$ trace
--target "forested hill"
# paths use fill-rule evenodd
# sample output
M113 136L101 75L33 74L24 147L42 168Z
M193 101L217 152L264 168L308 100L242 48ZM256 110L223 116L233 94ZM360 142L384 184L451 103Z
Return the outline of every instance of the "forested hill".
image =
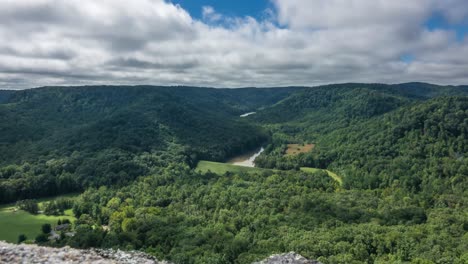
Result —
M464 190L468 183L462 176L468 174L468 97L446 97L436 98L402 107L383 115L361 121L350 122L348 126L331 131L315 139L316 148L309 158L303 158L310 163L301 166L317 166L340 171L344 178L345 187L352 188L387 188L397 181L401 186L410 189L439 193ZM436 181L440 181L436 192L432 184ZM300 161L292 160L288 162L296 163ZM300 133L296 137L302 137Z
M15 91L11 90L0 90L0 104L4 103L8 101L11 95L15 93Z
M6 163L20 159L27 160L54 151L69 153L75 151L97 151L106 148L117 148L135 152L166 149L168 141L192 147L194 152L204 158L219 160L257 146L264 136L259 129L238 119L239 115L278 101L292 92L295 88L273 89L244 89L234 90L179 87L55 87L28 90L15 92L0 109L2 121L0 128L2 132L0 140L5 148L1 155L2 162Z
M148 172L131 157L156 151L182 153L185 161L194 167L199 159L219 161L254 148L281 135L262 124L280 124L281 132L302 140L318 140L323 134L345 127L357 120L365 120L413 103L442 95L468 94L467 87L438 86L420 83L394 85L368 84L350 84L330 85L310 88L298 87L259 89L252 88L236 89L220 89L184 87L124 86L48 87L19 91L0 91L0 164L6 172L2 173L0 188L3 192L0 201L54 194L105 184L124 184ZM239 119L240 114L257 110L257 115ZM50 164L61 167L57 169Z
M184 153L189 163L196 164L197 159L223 160L231 156L242 153L256 147L268 139L264 129L240 119L239 115L277 102L300 88L260 89L216 89L185 87L119 86L101 86L99 87L48 87L14 92L2 91L3 102L0 106L0 165L5 166L0 186L0 201L9 201L13 199L42 196L105 184L123 184L146 172L130 157L156 151L168 151ZM66 163L65 169L54 169L50 168L55 162L59 167ZM37 168L31 171L23 166Z
M338 84L315 87L298 91L280 102L267 108L252 118L265 123L283 123L295 120L299 121L303 120L320 122L324 121L328 122L339 119L340 122L353 119L365 119L385 113L407 104L421 101L436 97L445 96L468 95L468 87L464 86L440 86L422 83L410 83L393 85L377 84L365 84L351 83L349 84Z
M343 129L338 130L325 135L318 141L322 149L322 157L331 162L327 167L339 168L346 173L345 182L351 188L381 188L388 187L397 182L403 187L408 189L428 192L428 197L443 193L463 195L463 191L468 189L468 182L465 177L468 173L468 97L458 97L441 97L404 107L381 117L368 120Z
M390 86L399 92L415 98L425 99L437 97L442 96L464 96L468 95L468 85L454 86L442 86L425 83L411 82L413 83L404 83Z

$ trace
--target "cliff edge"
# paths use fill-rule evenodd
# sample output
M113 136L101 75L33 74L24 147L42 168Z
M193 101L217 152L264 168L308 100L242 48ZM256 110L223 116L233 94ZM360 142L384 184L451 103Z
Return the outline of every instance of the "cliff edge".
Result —
M109 264L170 264L170 262L164 261L160 261L153 257L144 253L136 251L126 251L107 249L89 249L81 250L68 247L58 248L44 247L35 245L19 244L21 245L11 244L0 241L0 263L34 263L49 264L57 263L78 264L78 263ZM289 253L273 255L268 258L253 264L322 264L313 260L309 260L294 252Z

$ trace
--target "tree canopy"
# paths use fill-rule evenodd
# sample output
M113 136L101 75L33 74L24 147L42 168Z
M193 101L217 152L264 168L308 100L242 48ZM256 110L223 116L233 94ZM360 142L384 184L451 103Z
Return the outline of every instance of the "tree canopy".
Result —
M419 83L394 85L370 84L346 84L307 88L240 89L233 90L184 87L49 87L0 95L0 202L23 200L17 203L24 210L37 211L37 201L27 199L68 192L83 191L75 201L64 199L42 205L49 214L59 214L70 207L78 219L74 224L74 237L62 236L56 241L48 241L45 235L37 236L37 242L54 246L68 245L79 248L104 247L141 250L176 263L249 263L275 253L295 251L306 257L328 263L467 263L468 252L468 87L441 86ZM257 166L273 170L236 171L217 174L209 171L202 173L194 169L199 160L221 161L264 145L265 150L256 160ZM314 144L308 152L285 155L289 144ZM326 169L340 175L342 185L318 169ZM244 118L238 116L247 112L257 112ZM305 171L301 167L320 168Z

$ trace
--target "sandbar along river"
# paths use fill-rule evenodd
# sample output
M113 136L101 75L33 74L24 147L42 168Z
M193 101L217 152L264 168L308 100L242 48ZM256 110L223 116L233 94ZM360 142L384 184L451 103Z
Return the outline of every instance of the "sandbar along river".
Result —
M240 115L240 117L246 117L257 113L255 112L251 112L247 113Z
M228 161L227 163L234 165L248 167L255 167L255 163L254 162L257 157L264 151L264 148L262 147L254 151L241 155L229 160Z

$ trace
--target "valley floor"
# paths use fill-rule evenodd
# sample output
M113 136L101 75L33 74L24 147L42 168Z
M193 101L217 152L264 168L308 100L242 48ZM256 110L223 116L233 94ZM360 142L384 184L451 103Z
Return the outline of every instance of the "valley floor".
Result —
M237 173L247 173L270 172L280 171L279 170L254 167L247 167L230 164L226 163L207 161L200 161L196 167L196 171L204 173L209 171L221 175L225 174L226 172ZM300 170L304 172L313 173L320 171L325 171L330 177L341 185L343 184L342 178L335 173L328 170L316 169L318 168L301 167Z
M5 205L0 205L0 227L0 241L4 240L8 242L15 243L18 241L18 236L21 234L25 234L28 240L33 240L37 235L41 233L41 226L44 224L50 224L53 226L57 225L58 220L62 220L67 219L73 222L77 218L75 218L71 209L65 211L65 214L60 216L48 216L42 213L35 215L25 211L17 209L14 204L9 204ZM57 196L52 198L39 199L39 206L43 203L59 198ZM71 195L59 196L60 197L77 197L76 193Z

